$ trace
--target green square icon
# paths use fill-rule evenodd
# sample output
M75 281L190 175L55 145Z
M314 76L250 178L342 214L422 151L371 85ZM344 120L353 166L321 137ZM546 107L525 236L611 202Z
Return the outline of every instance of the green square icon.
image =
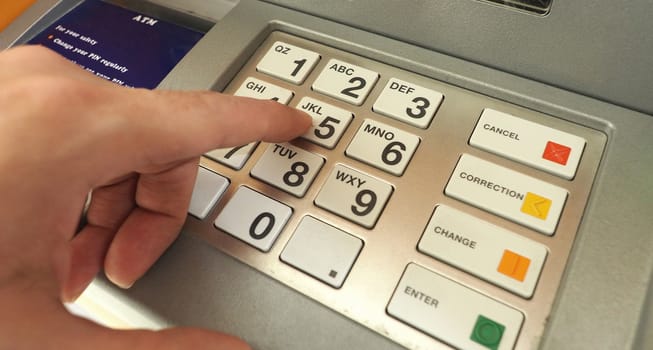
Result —
M505 328L503 325L481 315L479 315L474 326L470 338L477 343L482 345L492 350L497 350L503 335Z

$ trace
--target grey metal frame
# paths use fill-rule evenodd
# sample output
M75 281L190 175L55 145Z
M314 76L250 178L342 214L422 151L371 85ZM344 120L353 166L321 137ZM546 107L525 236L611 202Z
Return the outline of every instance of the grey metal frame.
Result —
M250 0L243 0L235 9L219 22L162 83L161 88L222 90L269 33L275 30L287 32L435 79L601 131L609 137L570 260L540 347L547 349L646 348L652 345L650 324L652 316L653 237L650 233L653 196L650 175L653 170L653 119L648 115L439 53L427 48L430 44L459 57L482 57L466 53L466 49L484 47L473 38L459 50L447 45L448 41L415 45L285 8ZM289 289L214 249L196 237L190 224L179 240L144 279L127 292L116 290L101 279L96 282L112 291L127 304L149 314L161 324L190 324L220 329L240 335L259 348L271 349L310 348L314 349L351 348L390 349L396 345ZM568 79L583 76L588 83L583 85L584 92L602 92L600 98L648 110L646 95L653 78L642 76L641 65L631 65L623 75L624 67L614 67L606 76L619 77L617 94L596 81L587 67L574 60L566 60L577 69ZM374 10L365 17L360 11L361 2L352 2L354 8L336 7L341 21L351 21L352 16L362 20L356 25L378 31L373 19ZM551 75L517 63L511 71L520 70L522 74L574 88L557 74ZM332 10L308 0L288 4L327 17L335 16ZM483 58L489 66L502 49L513 53L512 57L531 57L528 52L492 41L497 52ZM0 34L0 44L6 46L22 33L17 25ZM20 21L25 27L48 11L44 5L39 15L35 9ZM651 38L646 38L635 54L649 58ZM566 55L565 44L547 48L560 56ZM468 37L453 29L449 34L461 42ZM618 45L617 38L607 36L605 46ZM516 13L501 9L500 17L517 17ZM480 16L481 26L488 28L493 20ZM477 2L469 2L465 7L478 12ZM603 58L615 63L616 57L608 55ZM643 3L635 1L633 9L640 8ZM443 1L432 1L439 6L445 6ZM386 18L388 24L400 25ZM588 39L585 46L595 45ZM647 27L639 22L642 32ZM563 6L559 0L553 6ZM585 49L582 41L578 50Z

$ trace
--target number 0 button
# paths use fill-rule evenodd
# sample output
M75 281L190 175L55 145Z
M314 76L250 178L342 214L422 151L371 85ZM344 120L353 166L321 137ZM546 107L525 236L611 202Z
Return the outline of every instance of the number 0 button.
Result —
M332 58L327 64L312 86L313 89L328 96L356 105L361 105L378 79L379 75L378 73L364 68L341 61Z
M264 252L269 251L280 233L286 224L292 213L291 208L279 202L261 194L247 187L241 186L237 191L218 216L214 224L218 228Z
M389 184L350 168L339 164L335 166L315 200L315 205L332 212L367 228L373 228L384 208L386 203L393 191L393 187Z

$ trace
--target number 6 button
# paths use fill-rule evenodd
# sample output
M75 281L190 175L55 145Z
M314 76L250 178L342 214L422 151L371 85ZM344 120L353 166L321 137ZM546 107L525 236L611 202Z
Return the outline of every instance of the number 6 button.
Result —
M443 98L442 93L394 78L393 77L388 83L374 104L373 109L376 112L388 116L417 127L425 129L430 123Z
M241 186L237 191L218 216L214 224L218 228L264 252L269 251L278 236L286 224L292 213L292 209L285 205L261 194L247 187Z
M397 176L401 176L417 148L420 141L419 137L388 125L368 119L366 119L345 152L348 156L381 169Z

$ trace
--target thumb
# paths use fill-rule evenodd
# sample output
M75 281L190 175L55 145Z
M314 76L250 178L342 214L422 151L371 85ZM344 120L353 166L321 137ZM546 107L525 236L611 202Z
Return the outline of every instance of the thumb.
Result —
M56 298L44 298L27 291L24 295L13 298L5 298L1 302L5 307L0 315L0 350L29 350L27 349L52 350L64 349L71 350L121 350L128 349L151 350L217 350L249 350L249 346L241 340L232 336L198 328L171 328L159 331L143 330L121 330L109 329L82 318L70 314Z

